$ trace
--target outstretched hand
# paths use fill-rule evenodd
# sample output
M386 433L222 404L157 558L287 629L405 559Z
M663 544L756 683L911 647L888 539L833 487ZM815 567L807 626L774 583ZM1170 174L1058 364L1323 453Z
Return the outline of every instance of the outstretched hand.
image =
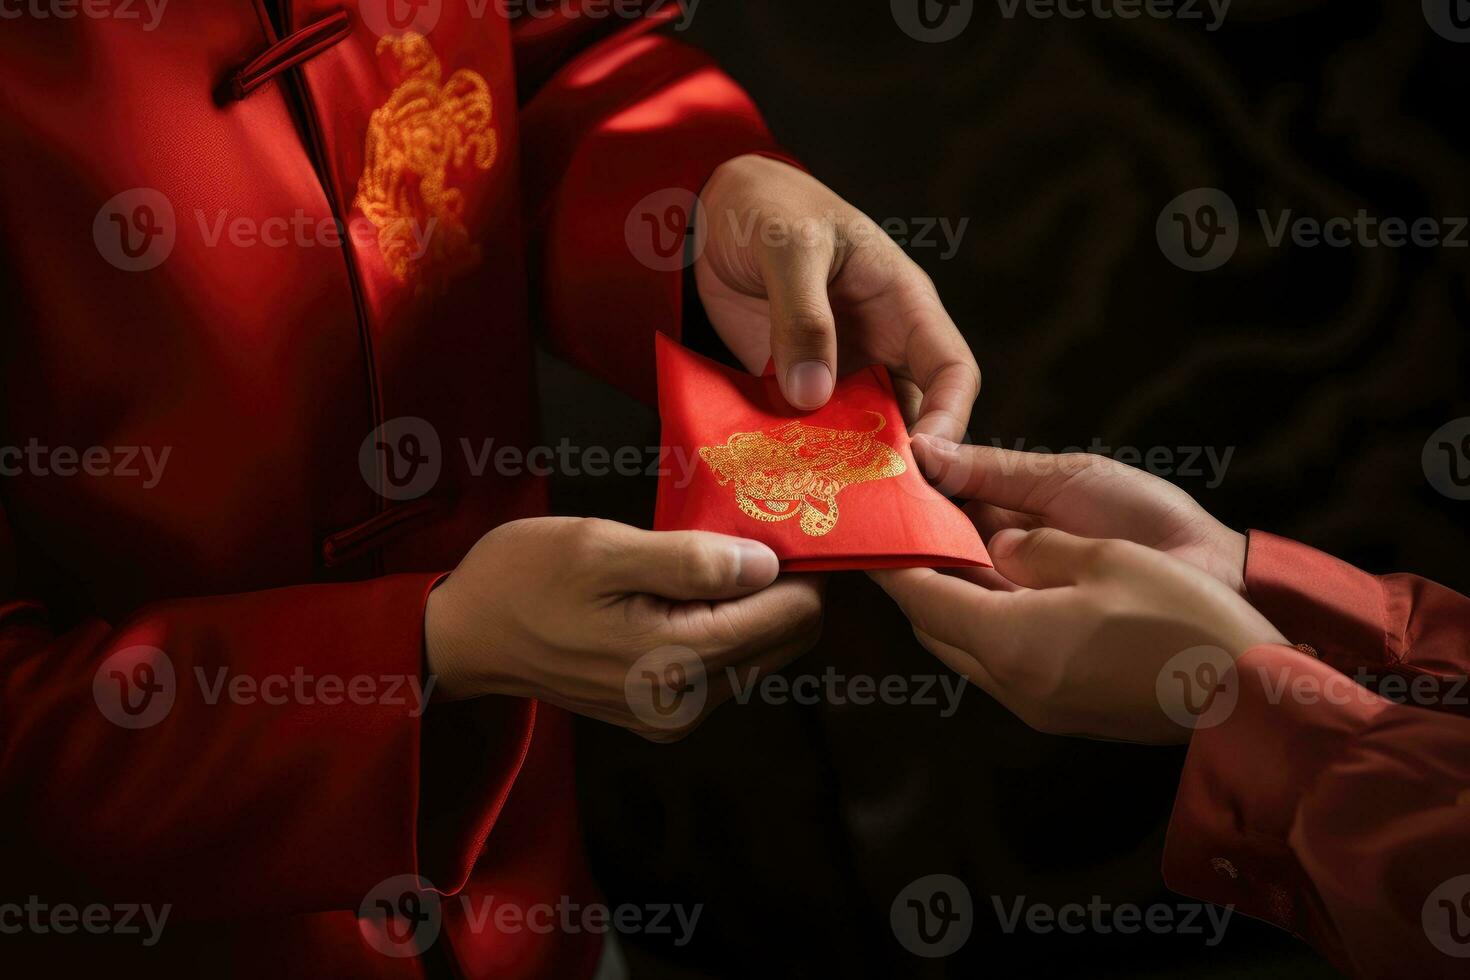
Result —
M1186 741L1192 728L1179 721L1194 712L1188 687L1159 682L1165 674L1216 676L1252 645L1286 642L1278 631L1241 596L1245 538L1219 523L1181 490L1153 476L1096 456L1035 454L955 444L928 435L914 439L915 458L944 493L970 498L965 509L988 542L995 568L948 574L922 568L870 573L908 614L920 643L1038 729L1050 732L1163 743Z

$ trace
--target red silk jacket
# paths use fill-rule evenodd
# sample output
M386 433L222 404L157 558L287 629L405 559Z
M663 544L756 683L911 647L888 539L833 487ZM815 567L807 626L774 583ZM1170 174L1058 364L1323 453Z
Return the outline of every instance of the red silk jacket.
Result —
M1470 598L1410 575L1373 576L1295 542L1254 531L1244 578L1251 601L1290 640L1310 646L1311 652L1269 645L1251 650L1237 663L1237 703L1220 724L1194 732L1167 840L1164 872L1170 888L1263 918L1309 941L1340 969L1354 976L1463 977L1470 973L1470 658Z
M15 903L168 903L171 917L154 947L130 936L45 943L49 966L136 957L155 972L417 977L436 962L475 977L577 976L591 972L601 936L486 925L484 899L527 907L593 899L577 836L568 719L530 701L491 699L416 713L412 686L423 674L422 610L427 589L490 527L544 511L544 487L534 475L472 474L462 447L529 446L534 435L530 321L534 309L555 346L591 371L646 396L653 376L652 328L678 332L681 273L638 260L624 233L636 202L672 187L696 192L721 161L774 147L757 111L732 81L660 24L675 12L631 23L565 3L512 23L496 4L343 5L325 0L170 3L160 18L20 16L0 31L0 234L10 324L0 333L0 795L0 927L12 941ZM424 960L379 953L374 921L356 915L381 881L418 874L444 894L441 933ZM433 438L442 470L428 488L411 486ZM419 18L386 40L374 29L391 13Z

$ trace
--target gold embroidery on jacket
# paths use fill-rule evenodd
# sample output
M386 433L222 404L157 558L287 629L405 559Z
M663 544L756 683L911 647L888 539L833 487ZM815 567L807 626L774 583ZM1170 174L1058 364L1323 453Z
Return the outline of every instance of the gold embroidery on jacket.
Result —
M736 502L742 512L759 521L778 522L800 515L799 528L809 536L823 536L835 527L838 519L837 494L847 485L901 475L907 469L899 453L874 437L886 422L880 413L870 412L878 423L868 431L836 430L793 421L770 430L733 433L722 446L699 448L699 454L714 472L721 487L733 482Z
M492 100L484 77L467 69L457 70L441 83L441 65L426 37L411 32L379 39L376 52L390 51L402 78L385 104L373 111L367 127L363 169L353 203L377 229L378 246L393 276L401 282L415 281L417 292L441 289L450 277L478 263L480 252L463 223L464 195L446 183L450 168L462 168L468 163L487 171L497 158L497 135L491 124Z

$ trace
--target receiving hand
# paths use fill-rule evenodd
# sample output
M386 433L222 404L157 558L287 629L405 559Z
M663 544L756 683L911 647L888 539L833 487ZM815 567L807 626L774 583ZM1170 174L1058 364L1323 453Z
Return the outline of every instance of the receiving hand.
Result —
M1218 522L1183 490L1158 477L1098 455L1029 453L982 446L959 446L945 439L917 436L911 444L917 461L941 492L970 500L965 509L985 538L1005 528L1033 529L1047 526L1089 538L1113 538L1130 541L1175 557L1209 574L1237 594L1243 594L1246 537Z
M823 406L832 393L838 371L878 363L890 369L905 417L913 433L931 433L951 439L962 439L980 383L979 368L928 277L877 224L812 177L784 163L759 156L741 156L724 164L713 174L701 195L700 223L708 239L694 267L700 298L720 338L750 371L758 373L773 356L783 395L796 409L811 410Z
M973 681L1037 730L1162 744L1187 741L1192 729L1179 721L1196 712L1187 686L1159 683L1166 670L1186 676L1219 676L1242 652L1258 644L1285 642L1280 633L1246 601L1215 578L1172 555L1128 541L1085 539L1049 527L1030 531L1003 529L989 540L996 571L1017 587L1014 591L992 590L960 577L923 568L870 572L910 618L919 641L949 666Z
M512 522L485 534L459 566L429 597L425 616L428 667L449 699L501 694L544 700L582 715L625 727L658 742L683 736L731 693L725 667L756 666L764 672L781 668L814 643L821 619L820 587L816 579L796 575L777 579L778 557L762 543L706 532L651 532L597 519L542 518ZM699 714L663 722L630 694L629 674L644 670L658 682L671 669L681 678L703 675Z

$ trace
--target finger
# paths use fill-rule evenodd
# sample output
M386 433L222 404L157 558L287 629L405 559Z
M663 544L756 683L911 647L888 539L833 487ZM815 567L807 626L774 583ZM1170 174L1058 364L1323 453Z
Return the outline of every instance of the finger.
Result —
M917 420L911 430L916 435L931 435L957 442L964 437L973 407L981 386L981 374L972 351L946 310L929 280L917 266L909 265L910 290L915 298L907 307L906 318L911 326L906 345L906 361L910 374L923 393Z
M992 568L980 567L964 567L955 569L950 569L947 573L984 588L994 591L1012 592L1019 591L1021 587L1010 581Z
M913 632L921 645L952 670L970 680L993 697L998 697L999 686L985 666L972 656L959 648L941 641L917 628Z
M932 483L947 495L980 500L1004 509L1046 516L1048 507L1070 480L1085 468L1103 460L1087 454L1068 454L1030 453L976 445L959 445L949 440L923 435L913 438L912 447L917 461Z
M915 634L921 644L943 662L972 682L1013 714L1035 727L1035 720L1045 716L1045 712L1039 709L1035 701L1013 687L1009 688L1000 683L983 663L961 650L943 643L915 630Z
M822 612L823 575L785 575L763 590L743 597L720 602L692 602L672 605L667 611L667 642L690 646L700 650L712 668L740 662L754 652L795 644L805 649L819 634Z
M962 508L985 540L1002 530L1013 528L1029 530L1042 526L1042 521L1034 515L995 506L985 501L972 500L965 503Z
M759 542L711 532L695 531L653 532L611 522L597 522L599 540L590 559L606 570L599 575L605 594L646 593L674 600L718 600L746 595L771 585L779 572L779 562L773 550Z
M988 615L998 594L953 576L943 575L931 569L914 568L870 571L869 575L896 602L915 628L945 643L969 650L974 642L974 624Z
M814 644L815 634L803 628L792 630L789 626L776 630L771 636L749 637L743 644L712 652L705 657L709 670L709 692L710 710L739 691L743 693L751 689L768 675L780 671L809 651ZM766 592L787 586L784 579Z
M1049 589L1073 585L1096 572L1107 542L1074 536L1053 528L1041 528L1030 531L1006 528L991 538L988 549L997 572L1014 583L1029 589Z
M837 363L836 325L827 288L835 256L835 244L825 226L813 226L804 233L795 235L784 245L762 248L757 255L770 304L772 354L784 398L800 410L813 410L827 403L835 386Z

